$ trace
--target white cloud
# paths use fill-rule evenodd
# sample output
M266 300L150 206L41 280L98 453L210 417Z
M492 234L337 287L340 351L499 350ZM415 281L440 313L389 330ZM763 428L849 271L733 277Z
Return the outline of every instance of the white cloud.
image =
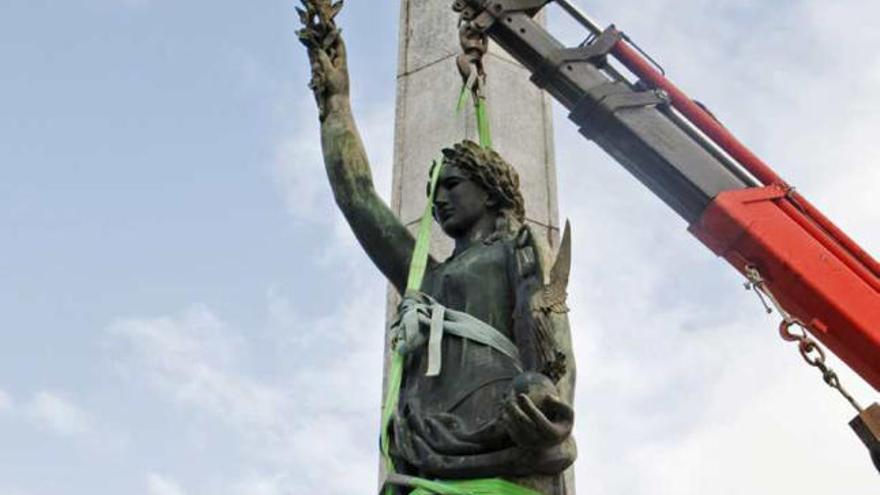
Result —
M193 306L178 317L169 317L144 320L119 320L111 326L110 333L123 345L119 356L122 362L137 371L143 371L151 382L183 403L192 405L245 427L250 423L263 424L276 422L287 400L282 393L270 387L226 371L237 365L237 347L245 343L240 336L227 331L226 325L205 306Z
M42 391L36 394L25 406L26 415L39 426L64 436L75 436L89 433L93 428L93 420L90 414L69 400L53 392Z
M719 379L716 387L699 402L703 415L686 436L672 442L634 449L630 458L634 465L644 466L641 482L644 491L660 494L701 493L735 494L747 493L862 493L877 480L865 450L844 424L853 414L835 402L836 398L821 388L818 377L798 368L795 357L790 355L793 366L773 364L781 354L778 350L754 342L743 346L730 357L728 370ZM809 401L809 411L805 411L809 396L817 399ZM758 369L754 362L766 363Z
M248 475L242 480L236 483L233 489L232 493L236 495L284 495L295 492L286 490L285 487L290 488L292 484L283 474L273 473L268 474L252 474Z
M175 481L169 478L153 473L152 473L147 476L147 487L149 495L186 495L186 491Z
M326 181L317 123L304 131L293 133L290 138L284 140L278 147L274 169L276 179L283 192L288 210L294 218L301 221L320 222L329 220L325 214L332 201ZM296 112L301 115L306 112Z
M4 391L0 389L0 414L1 414L13 411L13 403L11 397Z
M0 495L28 495L29 492L24 491L19 489L10 487L0 486Z
M287 129L287 136L282 137L277 147L273 169L273 174L293 218L301 222L330 225L339 223L335 214L328 214L331 210L335 212L335 206L324 166L320 135L320 127L314 102L310 95L284 99L293 103L282 106L279 112L301 116L294 127ZM387 192L391 190L391 177L393 148L394 108L382 104L355 114L371 165L377 192L388 200Z
M277 291L269 293L270 333L273 349L257 357L263 367L277 368L284 378L276 380L257 375L247 364L253 341L241 338L206 307L196 306L176 317L119 320L108 330L117 344L114 355L135 379L143 379L193 413L225 426L244 447L247 461L237 473L225 473L224 493L247 494L297 493L304 491L338 493L361 492L364 482L375 483L377 455L373 449L378 431L378 391L381 385L382 296L373 290L372 295L342 309L333 317L315 319L303 316L300 305ZM353 280L352 292L361 289L358 280ZM364 321L376 321L376 325L364 325Z

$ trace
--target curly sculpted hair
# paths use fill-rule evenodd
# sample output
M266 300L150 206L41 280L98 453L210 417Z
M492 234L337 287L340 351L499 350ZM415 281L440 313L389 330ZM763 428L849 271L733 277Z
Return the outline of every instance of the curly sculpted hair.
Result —
M497 203L499 211L503 216L522 224L525 219L525 206L523 197L520 190L520 181L519 176L515 169L494 150L485 148L469 140L465 140L448 148L443 149L444 164L456 166L471 180L488 192L490 196Z

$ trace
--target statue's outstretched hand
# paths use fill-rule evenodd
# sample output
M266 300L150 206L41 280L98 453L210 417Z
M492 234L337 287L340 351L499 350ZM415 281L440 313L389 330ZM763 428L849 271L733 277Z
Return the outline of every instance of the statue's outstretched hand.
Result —
M321 121L325 119L338 97L347 98L349 90L349 80L345 47L341 34L335 23L335 18L344 5L342 0L334 3L330 0L300 0L304 8L296 8L303 26L297 33L299 40L306 46L312 70L312 78L309 86L315 95Z

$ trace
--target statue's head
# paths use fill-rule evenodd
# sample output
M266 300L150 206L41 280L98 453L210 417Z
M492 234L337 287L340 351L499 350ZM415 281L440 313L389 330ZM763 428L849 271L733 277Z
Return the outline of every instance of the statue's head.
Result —
M443 164L434 200L436 218L445 232L452 237L456 237L468 231L476 222L489 216L495 221L496 232L514 231L523 223L525 216L524 200L519 187L519 177L515 169L496 152L482 147L471 141L466 140L443 150Z

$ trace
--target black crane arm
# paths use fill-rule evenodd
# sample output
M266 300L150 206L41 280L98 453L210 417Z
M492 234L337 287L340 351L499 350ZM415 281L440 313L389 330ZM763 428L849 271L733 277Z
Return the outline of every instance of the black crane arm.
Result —
M721 191L744 188L754 185L752 179L724 159L714 148L695 138L694 132L676 118L668 106L669 98L662 90L645 88L630 84L606 64L606 56L622 34L612 27L595 37L591 43L569 49L550 34L532 16L551 0L462 0L472 12L472 22L533 73L532 81L544 89L570 111L569 118L578 125L582 134L600 146L689 223L697 220L712 199Z

